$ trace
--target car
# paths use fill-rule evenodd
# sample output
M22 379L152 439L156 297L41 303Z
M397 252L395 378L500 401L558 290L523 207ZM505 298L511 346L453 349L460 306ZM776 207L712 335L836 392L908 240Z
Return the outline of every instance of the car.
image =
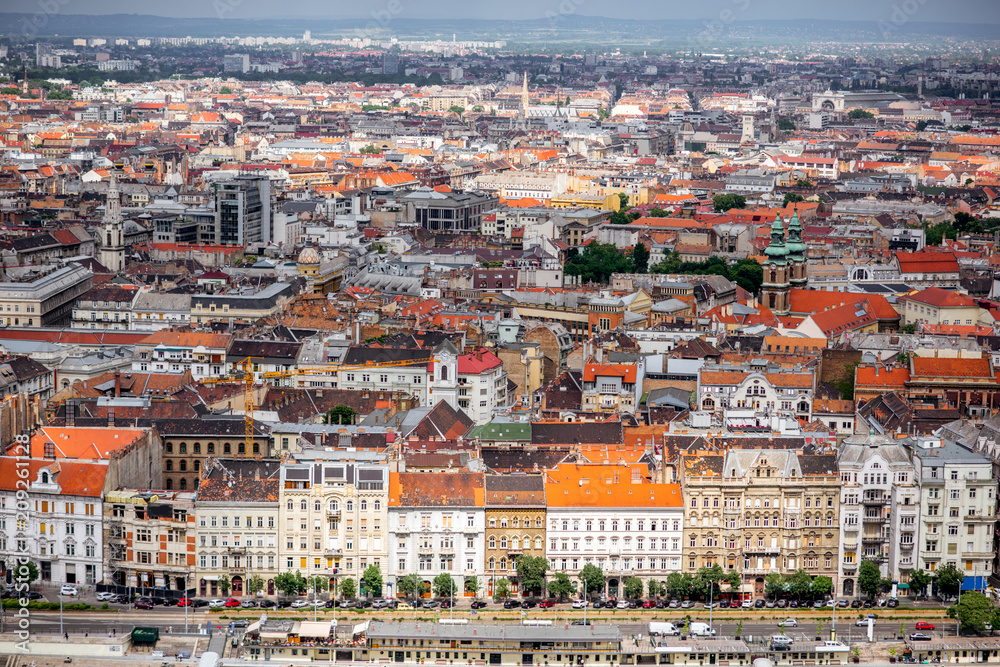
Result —
M503 606L504 609L510 609L519 608L521 604L517 601L512 599L508 599L504 601Z
M652 609L656 607L656 601L654 600L644 600L641 605L643 609Z
M853 600L855 601L852 601L850 606L855 609L860 608L862 603L858 600Z
M875 615L870 614L862 618L857 619L855 622L855 627L867 627L870 619L873 624L875 621Z
M354 608L359 609L364 609L372 607L372 601L365 599L358 599L355 603Z
M770 600L766 602L766 607L769 608L775 608L776 606L776 601L772 600Z
M414 606L404 601L399 601L396 605L395 609L400 610L413 610Z
M241 606L241 602L237 599L233 598L228 598L230 599L225 600L224 605L225 608L238 608Z
M440 601L440 608L443 609L448 609L452 608L452 601L449 599L444 599Z
M543 609L552 608L556 607L556 601L553 599L547 599L540 602L538 606Z
M899 603L898 599L893 598L888 601L886 606L889 608L894 608L898 607Z
M520 605L522 609L529 609L534 608L538 606L538 601L529 598L522 601Z
M915 630L934 630L935 626L931 623L923 621L915 623Z
M311 601L309 606L313 607L317 609L324 608L326 603L322 600L318 599L313 599L315 600Z
M772 651L788 651L792 648L791 644L781 643L772 642L770 647Z
M678 600L674 599L669 602L669 608L674 609L676 609L680 607L681 602Z
M165 597L154 597L153 600L154 604L165 606L172 606L175 604L175 600L171 598Z
M657 609L663 609L668 608L669 602L669 601L665 599L661 599L657 601L656 606Z
M153 609L154 605L152 599L148 598L140 598L136 600L134 605L136 609Z
M240 602L242 608L253 608L258 607L258 601L253 599L247 599Z
M873 608L874 604L871 600L866 600L862 603L862 607L868 609Z
M616 608L619 609L627 609L629 608L629 604L627 600L622 600L617 603Z
M66 584L61 586L60 595L63 596L75 597L79 595L78 590L74 585Z
M773 644L782 644L790 646L794 643L794 639L782 633L778 635L773 635L769 641Z
M731 604L732 603L728 600L723 600L719 602L719 608L722 609L726 609L730 608Z
M580 626L584 625L588 625L588 623L582 619L578 619L571 622L571 625L580 625Z
M379 599L372 602L372 609L380 609L387 608L390 601L383 599Z
M115 594L111 592L105 591L97 593L96 598L98 602L103 602L112 600L115 596Z
M292 602L289 608L296 609L301 609L310 606L310 600L300 599Z
M926 634L918 632L914 632L909 635L909 639L912 641L931 641L932 637Z
M471 607L473 609L482 609L487 607L487 602L480 600L476 600L472 602Z
M227 601L220 599L211 599L208 604L209 608L224 608Z
M837 602L837 606L840 608L845 608L849 607L849 601L845 599L842 599Z
M788 618L778 623L778 627L797 627L797 620L794 618Z
M818 600L813 603L813 608L814 608L818 609L823 607L825 603L820 600Z
M707 609L713 609L717 607L719 603L711 602L708 602L704 603L704 608Z
M118 603L125 604L130 604L135 602L136 596L131 594L120 594L116 596L114 601Z
M273 600L263 599L258 602L260 608L273 608L277 605Z
M599 609L603 607L603 602L600 600L594 600L592 604L592 608L597 609Z
M336 600L331 599L331 600L326 601L324 605L325 608L335 608L336 606Z
M680 604L680 608L687 609L689 609L693 607L693 602L690 600L685 600Z
M575 600L572 604L572 609L585 609L588 603L584 600Z
M209 602L203 599L195 599L192 604L193 608L197 608L209 606Z
M752 600L748 599L746 600L745 600L741 603L741 607L745 609L749 609L754 607L754 603Z
M793 600L789 602L789 608L799 608L800 604L797 600Z
M754 603L754 608L764 608L767 602L763 599L757 599Z
M351 608L355 606L355 600L351 599L343 599L338 603L338 607L343 609L347 608Z
M435 600L431 599L427 599L422 602L421 607L425 609L433 609L439 607L439 602Z
M183 597L178 601L177 606L180 607L188 607L193 606L193 600L187 597Z
M785 608L787 605L787 600L782 599L777 601L777 605L776 603L777 608Z
M234 626L232 627L242 629L249 627L249 621L246 619L238 619L232 622Z

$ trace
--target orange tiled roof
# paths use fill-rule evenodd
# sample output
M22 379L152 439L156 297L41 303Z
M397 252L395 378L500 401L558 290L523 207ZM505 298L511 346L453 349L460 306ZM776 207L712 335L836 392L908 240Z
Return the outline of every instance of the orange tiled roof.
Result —
M44 458L46 446L50 442L54 447L56 458L95 460L108 460L112 453L127 447L144 436L147 429L131 429L116 427L99 427L95 428L73 427L49 427L40 428L34 433L30 445L32 458Z
M662 484L645 482L641 471L627 465L581 464L572 463L559 465L546 473L546 498L548 507L618 507L641 508L682 508L683 503L679 484Z
M992 367L988 358L972 359L929 357L917 357L911 358L913 376L936 377L977 378L993 378Z

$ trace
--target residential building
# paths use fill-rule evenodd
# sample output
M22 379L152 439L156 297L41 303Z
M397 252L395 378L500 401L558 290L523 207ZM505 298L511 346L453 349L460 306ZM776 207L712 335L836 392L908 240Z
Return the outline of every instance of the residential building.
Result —
M130 315L129 328L135 331L158 331L175 327L183 327L190 323L192 295L155 292L140 292L134 299Z
M584 366L583 381L583 398L582 407L585 412L636 412L642 393L643 378L645 373L645 361L641 357L636 363L624 364L602 364L590 362Z
M427 187L420 187L400 199L401 203L406 207L406 221L415 224L429 231L449 233L479 231L481 227L483 214L496 206L498 200L494 197L475 193L447 192L440 192Z
M252 243L269 243L271 239L271 223L275 208L274 193L268 176L241 174L233 178L215 183L215 221L214 238L201 237L202 242L226 245L245 246Z
M191 321L195 324L207 324L214 321L223 321L231 323L252 323L262 318L277 314L285 304L292 300L298 291L298 282L279 282L270 285L253 294L217 294L207 295L199 294L191 296Z
M441 473L391 473L389 495L389 581L394 582L409 574L417 574L422 578L426 589L430 590L434 578L441 573L450 574L456 582L457 595L474 596L476 590L482 589L483 559L485 548L485 490L483 473L463 472Z
M377 565L385 576L391 571L391 529L389 521L390 463L386 453L366 451L332 451L307 449L295 455L295 461L284 464L281 469L279 539L282 571L301 571L303 576L328 577L330 589L334 589L337 577L350 577L358 581L368 566ZM380 598L384 591L363 591ZM383 576L390 588L394 580Z
M992 325L993 316L986 310L981 310L977 302L971 297L938 287L929 287L923 290L902 297L898 300L903 304L903 314L904 324L959 325Z
M494 410L508 406L508 378L501 361L493 352L482 348L473 353L459 356L457 360L457 388L458 392L457 405L463 411L478 425L484 424L492 418ZM436 396L437 401L443 397Z
M878 564L882 577L904 585L908 582L910 573L915 566L920 522L920 490L908 442L874 435L850 437L839 446L837 457L841 486L839 589L836 596L850 597L863 595L857 584L858 569L862 561L868 560Z
M140 291L132 286L119 286L110 284L93 288L79 297L72 311L72 327L79 328L110 330L129 330L132 316L132 306Z
M219 580L227 576L230 583L230 593L235 596L249 595L248 583L253 576L262 578L264 595L275 595L277 591L273 578L280 572L279 524L280 462L276 459L233 459L223 457L212 459L203 472L198 488L196 508L196 560L190 587L196 589L196 594L204 597L220 595Z
M496 590L496 581L505 577L511 584L511 593L522 592L517 574L517 559L521 556L546 557L545 536L545 480L542 474L524 475L505 475L487 474L485 478L485 512L486 524L485 545L485 596L492 597Z
M592 564L604 571L606 579L606 591L585 591L591 597L603 594L618 596L622 593L624 580L630 577L663 580L670 573L682 570L683 505L680 485L650 482L646 465L563 463L546 472L546 498L547 510L546 551L550 572L564 572L575 579L586 564Z
M787 574L803 569L810 574L829 576L837 589L839 545L840 486L835 455L807 454L785 449L730 449L724 453L699 452L681 455L679 471L686 509L684 535L684 570L693 574L700 567L718 564L728 571L739 571L745 580L741 594L764 598L764 577L771 572Z
M225 363L227 351L233 338L228 334L168 331L164 330L152 333L134 346L132 370L138 372L169 373L179 374L190 372L193 380L222 377L225 373Z
M105 583L144 589L157 589L158 594L168 591L176 592L174 598L186 595L193 582L190 577L196 558L195 509L193 493L158 493L153 491L113 490L104 496L104 543L106 547Z
M920 490L920 520L916 566L930 572L950 563L963 573L968 584L975 586L975 579L992 576L996 552L993 532L997 517L996 496L997 482L992 463L989 459L958 444L932 436L918 436L915 440L913 450Z
M248 451L246 440L245 418L241 416L224 415L198 419L157 419L143 420L155 424L163 443L162 456L162 471L165 490L196 490L202 475L202 465L216 457L240 459L250 459L270 456L270 438L259 422L254 422L252 440ZM239 400L244 398L241 390Z
M81 265L73 263L47 273L29 282L0 282L0 322L10 326L44 327L66 325L71 321L73 305L77 298L91 288L93 280L92 273Z

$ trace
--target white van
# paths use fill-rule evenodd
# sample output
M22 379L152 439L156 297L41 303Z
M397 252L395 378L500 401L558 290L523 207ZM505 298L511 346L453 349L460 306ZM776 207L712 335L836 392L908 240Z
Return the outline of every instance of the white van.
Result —
M676 636L680 634L680 630L674 623L666 622L650 622L648 625L648 633L651 635Z
M716 632L709 624L702 622L690 622L690 636L708 637L715 636Z

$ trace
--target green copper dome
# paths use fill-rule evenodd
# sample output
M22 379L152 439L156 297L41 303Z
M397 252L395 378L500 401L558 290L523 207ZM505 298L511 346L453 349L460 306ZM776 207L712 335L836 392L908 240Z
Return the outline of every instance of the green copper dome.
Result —
M779 264L783 264L787 261L788 251L785 245L783 224L780 215L775 220L772 226L770 243L764 252L766 259L766 263Z
M790 221L788 227L788 240L785 246L788 254L788 258L793 261L806 261L806 256L807 246L802 240L802 229L798 215L796 211Z

